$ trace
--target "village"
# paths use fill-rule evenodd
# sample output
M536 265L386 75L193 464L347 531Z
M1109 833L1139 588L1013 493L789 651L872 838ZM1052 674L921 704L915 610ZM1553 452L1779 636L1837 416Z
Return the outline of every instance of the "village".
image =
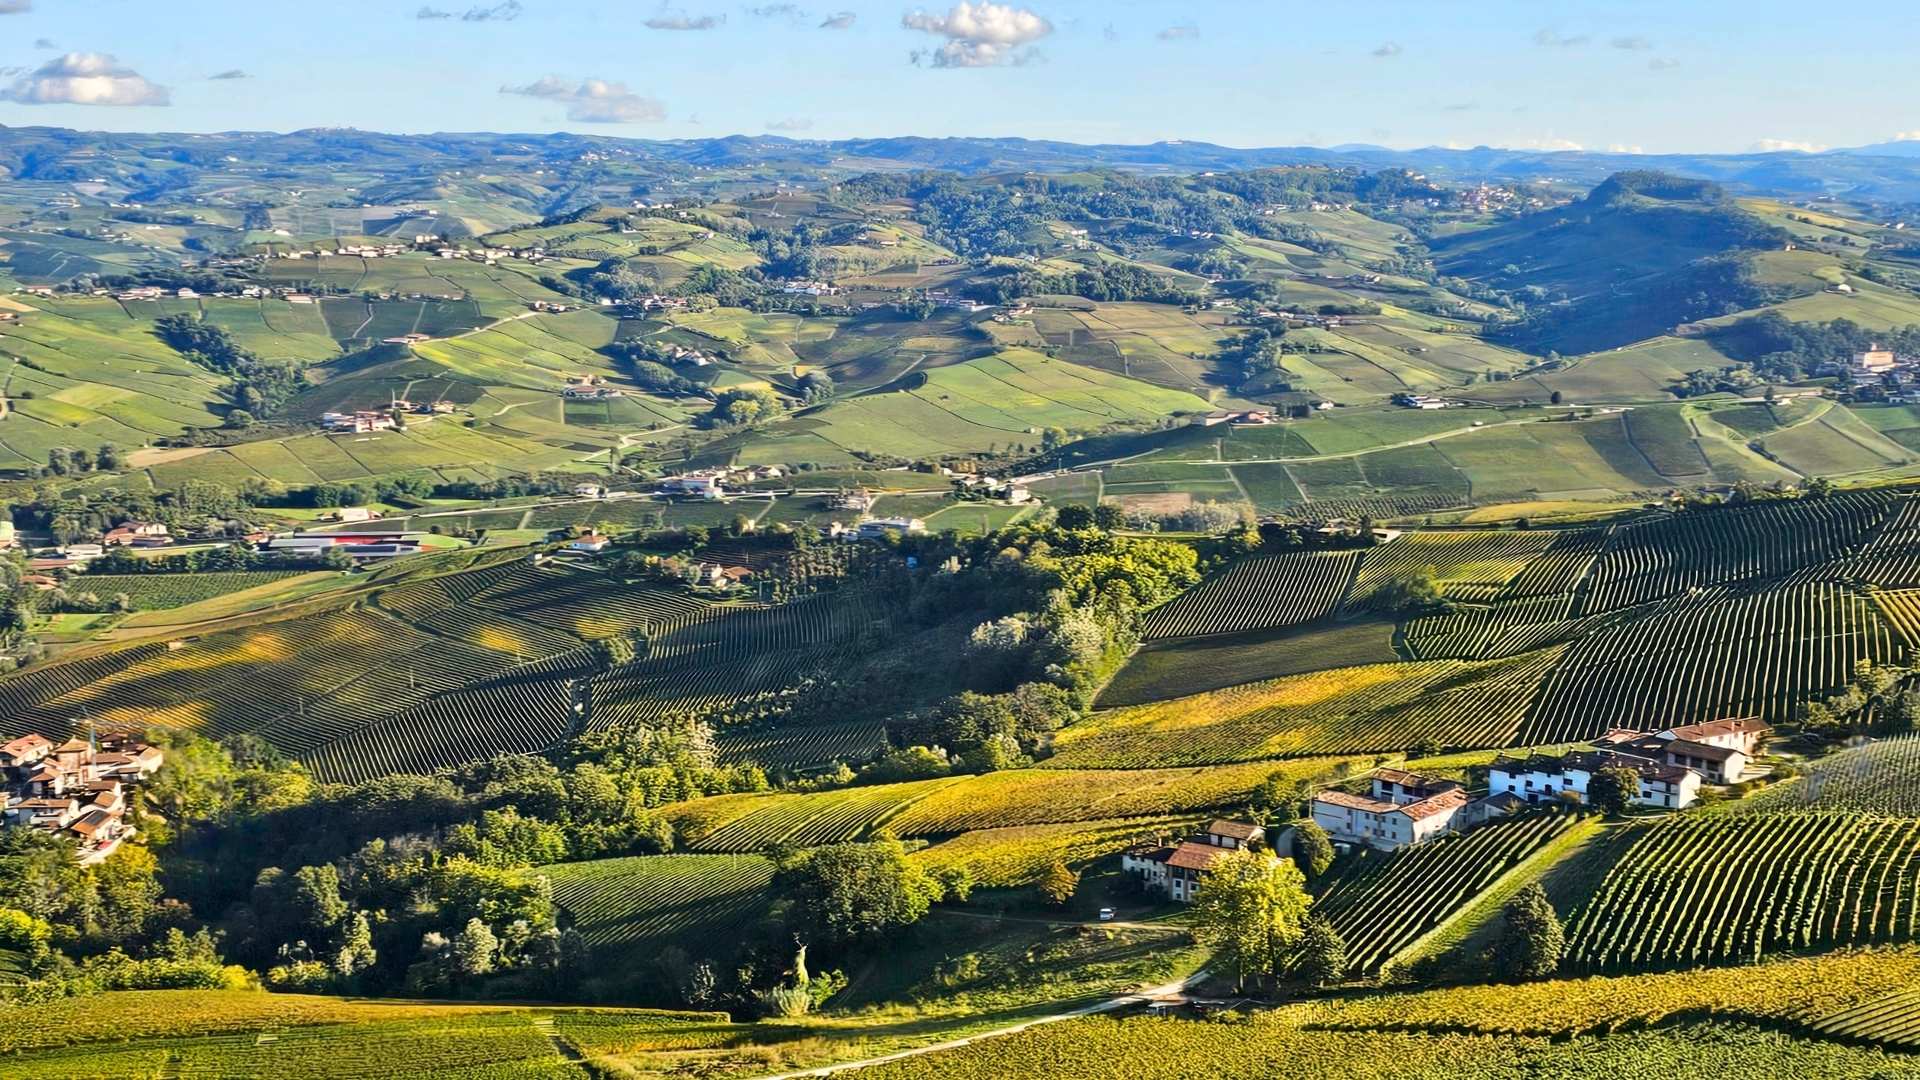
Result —
M120 735L83 739L74 737L57 744L43 734L31 733L0 744L0 817L7 827L43 830L74 842L78 864L85 866L104 861L137 832L128 817L138 786L161 768L165 759L161 750Z

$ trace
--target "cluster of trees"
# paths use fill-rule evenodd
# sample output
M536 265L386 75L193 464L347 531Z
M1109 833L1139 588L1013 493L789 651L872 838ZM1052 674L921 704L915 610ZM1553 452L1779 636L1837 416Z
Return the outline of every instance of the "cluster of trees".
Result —
M1256 328L1229 339L1213 358L1231 371L1236 386L1245 387L1251 384L1264 382L1284 373L1282 357L1282 339L1286 329L1271 330Z
M1852 680L1841 692L1821 700L1811 700L1801 703L1796 713L1796 723L1804 733L1834 740L1857 735L1884 736L1911 732L1920 718L1920 692L1910 688L1915 668L1889 664L1878 664L1864 658L1856 666Z
M710 410L696 419L700 425L712 428L734 428L749 427L776 419L785 414L786 402L779 394L766 387L730 387L715 395Z
M1842 318L1823 323L1793 321L1778 313L1769 311L1753 317L1741 319L1712 331L1708 340L1718 349L1737 360L1762 378L1784 382L1814 374L1824 365L1847 362L1857 353L1876 343L1906 355L1920 355L1920 324L1893 331L1873 331Z
M669 353L661 343L651 339L628 339L610 344L601 350L619 362L627 375L645 389L661 393L677 395L697 395L705 392L705 387L681 375L671 367Z
M1028 268L998 274L970 287L970 291L998 304L1027 296L1059 294L1078 296L1102 302L1141 301L1180 305L1197 304L1204 298L1199 292L1182 288L1165 277L1137 264L1113 262L1101 262L1070 272L1054 273Z
M155 332L169 345L188 359L234 380L233 397L237 413L244 413L246 419L271 416L305 385L298 368L292 365L265 361L241 347L224 327L182 313L163 317L155 322ZM229 425L237 424L235 415L229 414Z
M102 444L94 454L78 448L55 447L48 450L48 462L40 474L48 476L83 475L94 471L109 472L120 470L124 463L119 448L111 444Z

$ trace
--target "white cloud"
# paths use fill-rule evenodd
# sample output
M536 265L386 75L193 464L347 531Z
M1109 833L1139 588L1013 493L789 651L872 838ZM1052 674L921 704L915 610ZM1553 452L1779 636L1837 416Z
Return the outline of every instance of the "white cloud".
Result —
M777 3L747 9L747 13L759 18L776 19L803 20L810 17L808 13L792 3Z
M857 17L855 13L846 11L833 13L818 25L820 29L837 30L845 30L850 28L855 24Z
M1801 153L1817 153L1826 149L1826 145L1802 141L1766 138L1755 141L1750 147L1751 151L1761 153L1796 152Z
M623 83L590 78L575 84L555 76L548 76L528 85L517 87L502 87L500 92L566 104L568 120L585 123L637 123L662 121L666 116L665 107L660 101L633 92Z
M766 123L767 130L773 132L800 132L810 130L813 126L813 122L810 118L800 117L788 117L775 120L771 120Z
M1653 48L1653 42L1644 36L1636 35L1627 35L1612 38L1609 43L1613 48L1631 51L1644 51Z
M0 93L0 98L22 104L74 104L108 106L162 106L171 103L168 88L154 84L133 70L121 67L112 55L76 52L63 55L19 79Z
M459 13L424 5L416 12L416 18L422 20L444 20L457 18L461 21L470 22L511 21L523 14L524 9L518 0L504 0L504 2L490 6L476 6Z
M1607 146L1607 153L1638 155L1646 153L1641 145L1635 145L1614 143Z
M0 0L0 15L24 13L32 9L32 0Z
M1376 58L1390 58L1400 56L1404 51L1403 47L1397 43L1389 41L1382 44L1371 51L1370 55Z
M1680 60L1664 57L1657 57L1650 60L1648 66L1650 70L1658 71L1669 70L1680 66Z
M1032 44L1054 32L1050 20L1029 9L983 0L978 4L962 0L943 15L917 9L902 17L902 26L948 39L936 49L914 51L913 60L941 68L982 67L1025 64L1039 58Z
M1562 35L1557 31L1550 28L1543 28L1534 35L1533 40L1536 45L1546 47L1566 48L1583 46L1590 41L1590 37L1586 35Z
M664 12L645 20L643 24L650 29L670 31L704 31L714 29L725 23L725 17L710 15L692 16L684 12Z
M1196 24L1186 24L1167 27L1157 32L1156 38L1163 41L1171 41L1193 39L1200 37L1200 31Z
M1558 137L1548 136L1543 138L1532 138L1517 141L1509 144L1508 148L1552 152L1567 152L1582 151L1586 148L1581 143Z
M1895 133L1890 141L1900 142L1907 141L1920 141L1920 129L1917 129Z

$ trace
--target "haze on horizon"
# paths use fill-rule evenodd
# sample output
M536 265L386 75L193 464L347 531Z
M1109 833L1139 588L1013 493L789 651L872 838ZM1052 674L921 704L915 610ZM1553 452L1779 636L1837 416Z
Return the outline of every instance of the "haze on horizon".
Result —
M691 138L764 133L823 139L884 136L1010 136L1130 144L1182 138L1238 146L1365 144L1692 153L1828 149L1920 137L1920 46L1910 34L1860 32L1911 24L1906 5L1873 0L1846 9L1847 33L1809 33L1807 9L1772 0L1539 5L1499 0L1468 6L1387 1L1366 14L1318 7L1281 11L1243 0L1092 2L1088 0L772 3L516 0L342 0L318 18L306 7L213 0L0 0L0 125L131 131L286 130L335 126L394 132L567 130L640 138Z

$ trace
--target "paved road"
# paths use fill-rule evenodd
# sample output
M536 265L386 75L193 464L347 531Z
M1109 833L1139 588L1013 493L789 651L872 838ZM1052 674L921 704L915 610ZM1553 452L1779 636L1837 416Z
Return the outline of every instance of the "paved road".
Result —
M861 1060L839 1063L818 1068L770 1075L759 1080L797 1080L808 1077L825 1077L932 1053L961 1048L982 1040L1018 1033L1040 1025L1094 1015L1181 993L1205 979L1209 973L1203 969L1183 979L1138 991L1064 1012L1037 1017L1017 1024L964 1037Z

